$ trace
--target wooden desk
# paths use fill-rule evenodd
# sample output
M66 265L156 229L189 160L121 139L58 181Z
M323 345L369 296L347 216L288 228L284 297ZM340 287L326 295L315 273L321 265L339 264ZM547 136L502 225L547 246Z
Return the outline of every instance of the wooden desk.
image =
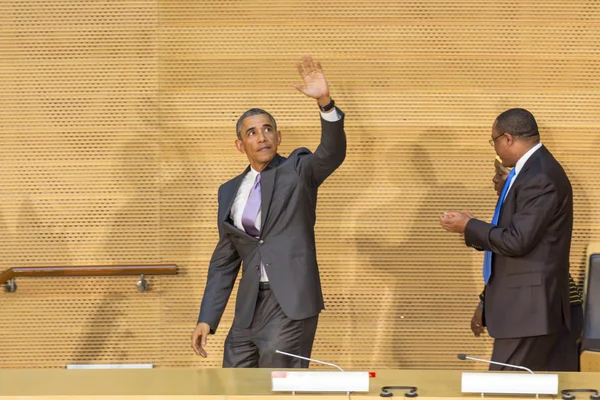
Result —
M417 399L429 399L460 400L481 398L481 395L461 394L461 377L462 371L449 371L395 370L377 371L377 377L371 381L369 394L358 394L352 395L352 400L383 399L379 394L382 386L417 386L419 395ZM600 373L559 373L559 391L566 388L589 388L600 389ZM535 399L535 396L513 396L509 397L491 396L485 397L495 400L500 400L520 398ZM393 398L405 399L403 390L396 390ZM580 394L576 397L589 399L589 395ZM540 399L549 399L553 396L540 396ZM561 399L560 395L556 398Z
M69 399L98 400L110 397L111 400L189 400L193 399L210 400L290 400L292 394L271 393L270 370L258 369L203 369L173 368L172 369L126 370L0 370L0 399L41 400L64 400ZM351 399L365 400L372 399L382 399L379 395L382 386L391 385L409 385L418 387L419 399L441 399L448 400L481 398L477 395L463 395L460 391L461 371L380 370L371 381L369 393L351 395ZM600 373L560 373L559 378L559 388L600 388ZM298 394L294 397L303 400L340 400L349 398L344 394ZM396 391L394 398L404 398L403 392ZM494 396L495 400L508 399ZM581 395L577 398L585 398Z

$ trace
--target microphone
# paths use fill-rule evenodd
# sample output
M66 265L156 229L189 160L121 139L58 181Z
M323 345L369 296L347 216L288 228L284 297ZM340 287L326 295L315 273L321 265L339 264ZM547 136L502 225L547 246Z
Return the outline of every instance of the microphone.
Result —
M285 352L279 350L275 350L275 352L281 354L292 357L310 361L330 366L332 366L338 369L343 372L345 371L342 368L335 364L322 361L297 355Z
M497 362L493 361L480 359L471 357L463 353L460 353L456 356L461 360L469 360L483 362L493 364L510 367L527 371L531 374L535 374L534 373L531 369L521 366L514 365Z

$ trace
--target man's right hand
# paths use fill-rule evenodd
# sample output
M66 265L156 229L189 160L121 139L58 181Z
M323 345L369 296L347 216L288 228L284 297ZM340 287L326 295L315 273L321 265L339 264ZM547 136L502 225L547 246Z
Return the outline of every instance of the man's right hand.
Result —
M210 327L207 323L201 322L197 324L197 325L192 334L192 347L197 354L205 358L207 357L207 353L203 347L206 346L208 336L210 332Z
M316 99L320 107L321 106L325 106L331 101L328 84L322 69L320 62L314 62L311 55L304 55L302 58L302 62L297 62L296 65L299 73L303 81L304 85L295 84L294 87L299 91L303 93L307 96Z
M471 329L474 334L475 337L479 337L485 330L485 328L483 325L483 309L484 308L479 305L478 304L475 311L471 321Z

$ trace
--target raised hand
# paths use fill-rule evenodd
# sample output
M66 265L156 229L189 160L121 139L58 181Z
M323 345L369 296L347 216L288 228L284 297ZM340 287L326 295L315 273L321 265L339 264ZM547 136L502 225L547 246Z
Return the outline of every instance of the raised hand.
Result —
M303 81L303 85L294 84L294 87L307 96L321 101L318 103L325 103L319 105L326 105L330 100L329 88L321 66L320 62L315 63L310 55L304 55L301 62L297 62L296 65L299 73Z

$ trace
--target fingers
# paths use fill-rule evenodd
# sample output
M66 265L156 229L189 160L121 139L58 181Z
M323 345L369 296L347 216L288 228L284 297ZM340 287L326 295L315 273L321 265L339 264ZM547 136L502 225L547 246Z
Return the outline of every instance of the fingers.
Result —
M306 73L302 63L300 62L296 62L295 64L297 68L298 72L303 80L305 79ZM294 87L300 92L306 95L304 86L296 84L293 84Z
M207 342L207 337L209 332L206 330L202 330L201 335L201 344L202 346L206 346Z
M470 218L474 218L474 217L470 211L466 210L464 212L465 216L466 215Z
M315 65L311 55L302 55L302 62L295 62L296 66L301 77L307 76L317 71L322 71L322 67L319 62Z
M440 216L440 224L443 229L447 231L449 231L450 228L452 224L452 220L454 216L454 212L453 211L449 211L447 212L446 212Z
M441 222L440 224L442 228L446 231L450 232L454 232L454 226L452 222L450 221L451 222L445 221L447 222Z
M459 216L461 213L456 211L450 210L441 215L440 219L443 220L450 220L455 218Z
M196 329L192 334L192 347L194 351L197 355L201 355L201 348L198 343L199 335L198 336Z
M446 212L440 216L440 224L443 229L447 231L448 230L448 226L447 225L449 217L447 212Z
M479 326L476 322L474 318L471 321L470 327L472 332L473 332L474 336L478 337L479 335Z
M204 358L208 357L207 356L207 352L204 350L203 346L206 346L207 342L207 338L208 332L203 331L201 337L201 345L199 350L200 350L199 354Z
M205 330L199 329L195 329L192 334L192 347L195 353L205 358L207 357L207 353L202 346L206 346L207 341L206 338L208 334Z
M483 309L479 306L478 305L471 320L471 329L475 337L480 337L481 333L483 333L485 329L483 326L482 317L483 313Z
M305 74L304 68L301 62L295 62L295 64L299 73L302 78L303 76L304 78Z
M476 323L475 321L471 321L471 329L475 337L480 337L481 333L483 333L484 329L481 325Z
M308 74L312 74L316 69L314 62L311 55L305 55L304 57L303 55L304 65L305 63L304 67Z
M447 231L455 233L464 233L467 224L470 218L469 216L463 213L456 211L449 211L440 216L440 226Z
M311 56L309 55L304 55L303 54L302 59L300 62L296 62L296 66L301 77L303 78L306 76L311 74L315 70L315 66Z
M306 94L305 88L301 85L295 84L292 85L300 92L304 94Z
M323 73L323 70L320 62L317 61L316 64L316 68L317 72Z

